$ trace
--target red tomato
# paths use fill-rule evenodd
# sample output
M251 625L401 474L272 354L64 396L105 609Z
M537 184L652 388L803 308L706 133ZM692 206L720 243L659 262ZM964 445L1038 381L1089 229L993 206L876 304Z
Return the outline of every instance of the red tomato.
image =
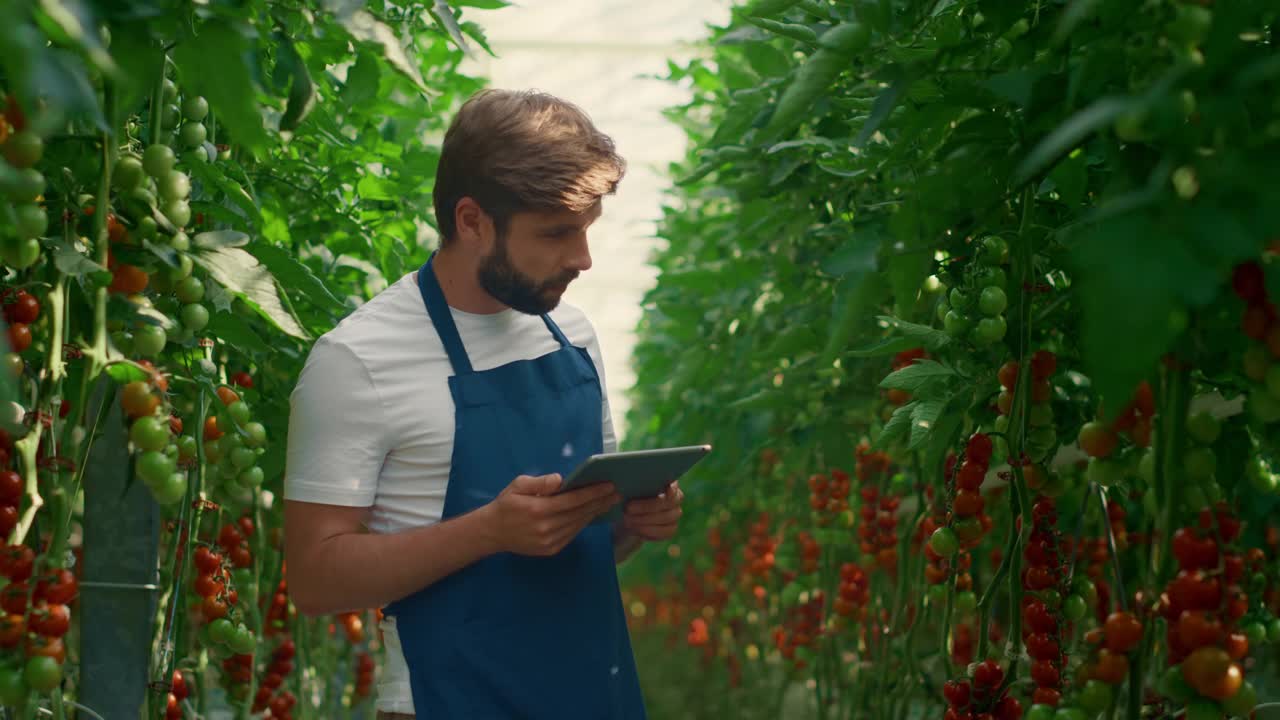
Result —
M1134 649L1141 642L1143 631L1141 623L1128 611L1113 612L1107 619L1104 627L1104 631L1107 648L1113 652L1126 653Z

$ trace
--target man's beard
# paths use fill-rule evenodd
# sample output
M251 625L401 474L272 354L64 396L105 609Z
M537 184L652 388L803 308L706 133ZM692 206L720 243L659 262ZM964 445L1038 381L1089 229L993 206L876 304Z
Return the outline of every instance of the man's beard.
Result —
M507 252L506 239L500 237L495 242L495 250L481 260L478 272L478 280L483 289L501 303L519 312L531 315L542 315L551 311L559 304L560 296L553 293L551 289L566 284L576 278L577 273L572 271L541 283L514 267Z

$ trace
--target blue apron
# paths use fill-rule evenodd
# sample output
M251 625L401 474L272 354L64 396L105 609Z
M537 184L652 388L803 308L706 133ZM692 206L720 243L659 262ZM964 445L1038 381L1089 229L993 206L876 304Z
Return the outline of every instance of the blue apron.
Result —
M533 720L643 720L646 716L617 579L611 528L607 523L592 523L556 556L543 558L504 553L490 556L388 606L384 613L394 617L409 672L415 711L420 720L522 718ZM447 380L455 406L455 438L443 514L445 520L473 511L494 500L518 475L569 474L585 457L602 451L602 395L595 367L587 351L573 346L547 314L541 317L561 347L549 354L479 372L473 370L429 259L419 272L418 283L426 308L449 356L455 374Z

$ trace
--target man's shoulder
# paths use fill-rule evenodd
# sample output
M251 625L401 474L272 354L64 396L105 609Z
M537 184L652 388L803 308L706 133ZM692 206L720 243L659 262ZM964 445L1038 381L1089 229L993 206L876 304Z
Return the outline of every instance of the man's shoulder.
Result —
M401 346L408 333L421 333L425 323L429 323L412 274L408 273L386 287L341 320L318 339L315 345L316 350L329 346L342 346L368 364L387 352Z
M596 342L596 332L594 326L584 310L578 306L561 300L557 307L549 313L551 318L562 331L572 344L580 346L586 346Z

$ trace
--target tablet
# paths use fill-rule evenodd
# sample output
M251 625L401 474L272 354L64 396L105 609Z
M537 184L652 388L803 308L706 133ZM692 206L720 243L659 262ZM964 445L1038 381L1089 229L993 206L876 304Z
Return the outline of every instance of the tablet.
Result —
M662 494L672 482L677 480L711 451L711 445L692 446L598 454L590 456L577 467L562 483L561 492L576 489L603 482L612 482L625 500L652 498ZM624 502L603 517L615 519L621 516Z

